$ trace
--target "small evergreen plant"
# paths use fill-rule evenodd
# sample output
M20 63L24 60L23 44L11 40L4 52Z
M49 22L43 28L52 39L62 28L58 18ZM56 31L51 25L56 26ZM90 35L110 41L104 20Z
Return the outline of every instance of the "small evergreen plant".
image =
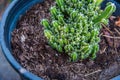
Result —
M100 9L100 5L102 1L103 0L57 0L55 1L56 5L51 7L50 10L51 15L51 19L49 22L47 19L43 19L41 22L41 23L44 27L44 34L48 41L51 46L58 51L61 52L67 53L69 56L71 61L73 61L82 60L87 58L94 59L96 58L96 53L98 52L99 48L100 37L98 36L100 32L101 27L102 27L100 23L108 24L108 19L113 12L114 12L116 8L114 4L110 2L109 3L108 2L104 11Z

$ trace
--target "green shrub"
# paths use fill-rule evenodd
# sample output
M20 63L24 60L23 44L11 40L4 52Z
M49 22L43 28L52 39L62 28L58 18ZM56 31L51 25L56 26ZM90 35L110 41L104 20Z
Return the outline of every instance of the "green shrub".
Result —
M68 54L70 56L70 60L73 61L82 60L88 58L92 59L96 58L96 53L97 53L99 49L99 45L98 44L100 41L100 37L98 36L100 32L101 27L102 27L100 23L108 24L108 19L113 12L114 12L116 8L114 4L110 2L107 5L104 11L100 10L100 5L102 1L103 0L56 0L56 5L51 7L50 10L51 15L51 19L49 22L47 19L43 19L41 23L44 27L44 33L50 45L55 49L60 52L64 52Z

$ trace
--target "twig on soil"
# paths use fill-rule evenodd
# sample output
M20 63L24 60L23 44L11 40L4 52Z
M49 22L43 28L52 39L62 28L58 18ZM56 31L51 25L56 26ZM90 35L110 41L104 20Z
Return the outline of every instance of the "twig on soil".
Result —
M101 35L108 38L116 39L120 39L120 37L114 37L106 35Z
M40 55L44 61L45 58L41 53Z
M95 71L85 75L85 77L92 75L96 73L98 73L102 71L103 70L98 69L100 70Z
M101 24L102 26L113 35L113 32L111 31L110 30L107 26L106 28L106 24L105 26L102 22Z
M100 37L104 34L102 33L98 36Z
M106 51L107 47L105 47L101 52L100 50L100 54L104 53Z
M120 36L120 31L118 31L115 27L114 29Z

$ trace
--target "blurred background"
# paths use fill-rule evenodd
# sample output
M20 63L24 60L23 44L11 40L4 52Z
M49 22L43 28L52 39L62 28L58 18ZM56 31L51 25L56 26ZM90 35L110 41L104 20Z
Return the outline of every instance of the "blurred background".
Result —
M0 0L0 20L1 20L2 15L4 11L8 5L12 0Z

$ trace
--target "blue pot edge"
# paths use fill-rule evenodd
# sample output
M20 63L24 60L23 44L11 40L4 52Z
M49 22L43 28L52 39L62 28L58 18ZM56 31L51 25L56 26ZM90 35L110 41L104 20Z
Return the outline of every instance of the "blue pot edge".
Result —
M6 14L7 16L12 9L13 6L14 8L15 4L20 0L14 0L14 2L13 0L11 4L10 2L10 4L6 10L5 11L2 17L2 21L0 23L0 34L1 38L0 39L0 43L3 53L7 60L14 69L21 75L30 80L43 80L43 79L39 77L36 75L35 75L32 73L23 68L16 60L12 55L8 48L7 49L4 39L4 35L3 37L4 33L3 35L4 31L4 26L7 18ZM45 0L43 0L36 0L36 2L41 2ZM36 4L34 3L30 4L28 5L31 5ZM28 8L30 7L26 8L26 9L30 9Z

